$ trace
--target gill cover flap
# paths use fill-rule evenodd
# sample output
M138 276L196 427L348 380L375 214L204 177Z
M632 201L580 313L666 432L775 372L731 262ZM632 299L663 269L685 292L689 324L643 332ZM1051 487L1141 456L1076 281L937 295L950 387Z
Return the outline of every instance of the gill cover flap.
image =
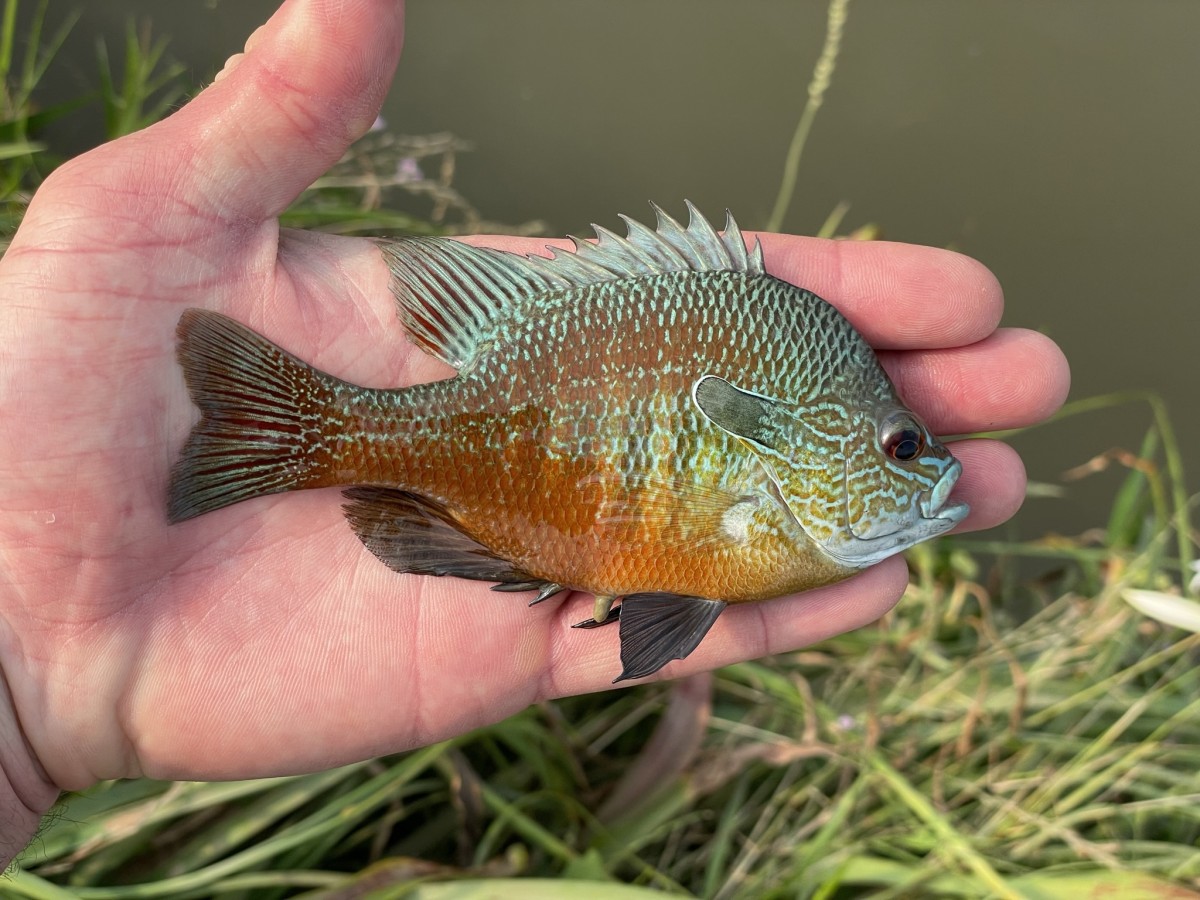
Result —
M717 376L705 375L698 380L693 388L693 400L704 416L716 426L735 436L773 450L778 450L775 431L770 421L774 407L778 406L778 401L744 390Z
M657 219L655 231L622 215L629 231L625 238L597 225L595 243L574 238L574 250L551 249L552 257L528 256L473 246L445 238L420 237L378 241L391 275L388 285L396 299L403 324L414 341L425 350L459 370L468 369L495 332L497 319L506 314L535 315L534 301L550 292L629 278L647 277L674 272L732 271L759 275L765 272L761 247L758 242L748 251L736 222L728 212L723 235L719 233L688 201L689 223L686 228L652 203Z

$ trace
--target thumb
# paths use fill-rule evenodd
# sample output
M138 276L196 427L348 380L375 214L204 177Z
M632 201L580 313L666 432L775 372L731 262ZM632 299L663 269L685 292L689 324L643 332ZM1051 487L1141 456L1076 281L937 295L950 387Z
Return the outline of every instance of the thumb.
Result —
M185 148L191 164L179 169L176 188L200 209L222 217L260 222L280 214L294 198L341 157L347 147L371 126L387 91L401 50L404 0L288 0L251 38L244 53L232 58L218 78L176 114L152 127L155 143L170 152Z

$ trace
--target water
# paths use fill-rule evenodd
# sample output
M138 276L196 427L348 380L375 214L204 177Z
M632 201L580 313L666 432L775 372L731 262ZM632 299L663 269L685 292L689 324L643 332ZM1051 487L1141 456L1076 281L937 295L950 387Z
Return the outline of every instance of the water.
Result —
M1006 323L1044 329L1064 347L1075 369L1073 397L1147 387L1167 396L1195 487L1200 429L1194 409L1200 254L1195 247L1200 194L1200 124L1194 95L1200 80L1200 4L1158 1L923 0L854 0L839 68L805 155L787 230L812 233L840 200L852 203L846 227L876 221L891 239L955 247L988 263L1007 288ZM460 158L456 184L490 219L546 219L554 232L582 231L591 217L615 227L617 212L645 213L648 198L680 211L685 196L713 215L728 205L746 228L762 224L772 205L782 161L823 36L825 4L809 2L510 0L416 0L409 4L408 46L384 114L394 129L412 133L448 130L474 142L478 151ZM94 85L93 38L103 33L116 48L128 17L151 18L197 82L205 81L275 7L274 0L121 1L88 6L67 50L72 72L54 90L71 97ZM1114 446L1137 450L1150 419L1146 408L1129 407L1072 420L1016 439L1034 479L1054 483L1065 469ZM1032 499L1015 522L1015 533L1076 532L1103 523L1121 475L1115 471L1070 485L1064 499ZM52 17L70 6L56 0Z

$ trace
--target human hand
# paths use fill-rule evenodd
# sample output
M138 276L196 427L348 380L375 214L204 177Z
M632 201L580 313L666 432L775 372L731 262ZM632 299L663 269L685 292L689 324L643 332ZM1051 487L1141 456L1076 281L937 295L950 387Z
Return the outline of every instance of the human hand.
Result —
M363 549L342 518L337 492L315 491L260 499L168 528L164 509L168 472L195 416L175 360L174 329L182 310L197 305L221 311L277 341L324 370L360 384L395 387L451 374L408 342L399 328L379 250L369 241L279 230L278 213L372 123L398 56L402 26L399 0L291 0L253 39L244 58L172 118L63 165L38 192L0 270L0 658L8 693L0 696L0 757L21 834L2 826L10 854L17 852L58 792L114 777L217 779L297 772L435 741L510 714L539 699L608 688L618 656L616 629L588 633L569 629L591 611L591 599L579 595L533 607L474 582L396 575ZM964 256L929 248L762 235L768 270L835 302L876 348L907 402L937 431L957 433L1029 424L1050 414L1066 395L1067 371L1059 350L1039 334L997 329L1002 297L991 274ZM801 645L871 622L898 600L906 582L905 564L895 558L839 585L797 597L729 608L697 651L664 671L670 677ZM993 441L964 441L952 447L965 469L955 493L973 508L964 528L991 527L1014 513L1023 495L1024 472L1014 451ZM532 253L546 242L478 237L478 243Z

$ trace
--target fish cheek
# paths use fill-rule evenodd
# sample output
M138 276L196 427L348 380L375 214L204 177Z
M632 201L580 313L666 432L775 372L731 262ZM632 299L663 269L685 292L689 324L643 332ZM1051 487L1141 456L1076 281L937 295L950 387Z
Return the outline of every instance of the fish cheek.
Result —
M893 534L904 529L914 517L917 498L924 485L917 472L900 466L886 458L881 448L863 441L853 446L847 453L845 484L845 515L850 534L861 540L868 540Z
M712 375L698 379L693 389L693 402L711 423L738 438L758 462L764 474L764 489L794 527L796 544L814 543L823 550L843 537L846 525L845 460L846 431L860 424L857 417L848 417L844 405L834 396L801 405L754 394Z
M844 518L844 497L837 480L818 470L809 470L798 477L794 469L792 476L781 483L779 501L788 511L790 516L811 540L822 546L827 545L834 537Z
M794 517L794 511L787 499L787 492L784 487L789 467L788 454L789 442L786 436L780 433L775 423L785 406L784 402L744 390L717 376L704 375L695 382L692 393L693 402L709 423L737 439L759 464L764 478L764 488Z
M842 440L836 432L812 427L799 408L790 410L778 425L776 446L769 449L758 448L756 455L766 471L770 473L778 494L777 501L811 540L824 547L845 527L846 502L845 487L845 466Z

